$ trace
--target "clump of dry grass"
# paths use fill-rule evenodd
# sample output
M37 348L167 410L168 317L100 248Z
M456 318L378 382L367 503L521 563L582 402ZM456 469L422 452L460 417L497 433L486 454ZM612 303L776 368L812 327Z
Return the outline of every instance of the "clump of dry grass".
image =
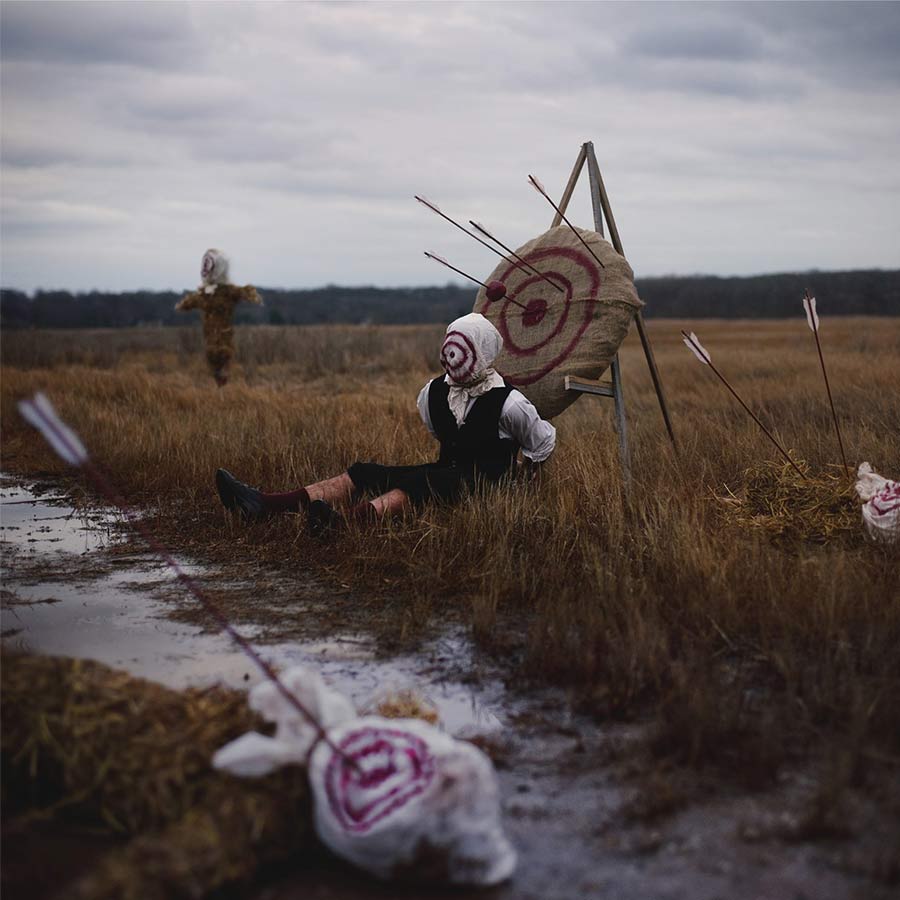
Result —
M244 693L222 689L173 691L94 662L58 658L5 655L2 673L2 743L5 814L18 807L37 808L40 815L62 815L138 837L108 857L74 890L77 897L159 900L176 896L201 897L226 884L251 877L262 863L281 859L315 841L305 771L291 766L263 779L237 779L211 769L211 755L228 741L263 724L248 710Z
M375 714L387 718L417 718L433 725L438 725L440 721L439 714L435 706L412 689L402 689L392 691L381 697L375 705Z
M813 473L810 467L801 461L799 465L805 477L801 477L789 463L769 460L758 463L742 473L740 492L723 498L725 519L741 527L760 530L772 539L786 545L804 542L823 544L839 543L845 546L862 546L865 542L865 532L861 527L860 503L853 484L838 466L833 467L834 471Z
M559 446L539 487L521 485L369 531L352 529L324 552L295 516L244 528L224 517L213 488L213 470L224 465L242 479L274 491L332 476L357 459L411 464L434 458L435 448L415 412L415 394L432 372L440 328L268 330L258 339L292 346L298 359L279 349L258 350L265 362L244 357L258 330L237 329L244 371L222 392L207 384L201 357L176 371L160 371L147 348L136 355L125 345L110 368L96 369L37 346L32 355L38 367L7 367L2 381L4 465L22 472L64 470L13 412L15 398L42 388L79 430L93 454L169 543L200 557L251 560L270 571L314 570L357 591L359 623L375 616L386 639L404 640L450 618L470 623L476 642L512 663L523 678L578 684L584 704L601 715L632 715L652 704L662 714L669 707L668 746L686 761L728 757L737 734L767 765L840 732L863 711L863 741L899 748L891 697L900 687L900 592L896 591L897 549L874 547L829 524L780 474L758 429L682 347L679 332L682 322L651 322L650 328L681 445L677 458L669 448L639 345L632 335L621 350L634 476L630 492L622 485L609 404L583 399L558 419ZM701 334L711 352L728 353L730 377L748 403L779 428L784 443L799 450L814 473L827 473L836 451L828 406L804 322L703 323ZM900 373L900 320L832 320L827 336L830 377L851 465L865 459L885 470L900 457L900 442L891 407ZM818 521L822 542L772 543L767 528L727 528L718 497L730 490L739 497L746 480L751 501ZM764 692L765 704L742 706L739 722L721 716L720 699L734 668L752 673L747 688ZM86 357L99 344L109 336L79 337ZM162 359L173 352L170 333L162 332L158 344Z

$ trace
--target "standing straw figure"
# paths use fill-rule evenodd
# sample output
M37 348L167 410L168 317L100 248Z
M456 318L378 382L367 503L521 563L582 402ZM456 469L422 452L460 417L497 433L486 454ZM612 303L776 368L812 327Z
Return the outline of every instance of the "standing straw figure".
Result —
M221 387L228 382L228 370L234 351L233 311L240 301L261 305L262 300L252 284L241 287L229 283L228 278L229 261L222 251L211 247L203 256L201 271L202 284L197 290L184 296L174 309L181 311L200 309L203 313L203 328L207 359L216 383Z

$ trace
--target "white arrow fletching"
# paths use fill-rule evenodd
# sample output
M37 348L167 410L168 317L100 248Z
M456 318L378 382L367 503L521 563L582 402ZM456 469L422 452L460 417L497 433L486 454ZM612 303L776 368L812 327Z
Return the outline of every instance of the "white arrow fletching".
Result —
M418 195L414 195L414 199L431 209L433 211L440 213L438 206L426 198L422 196Z
M803 297L803 303L804 309L806 313L808 324L810 328L813 332L817 332L819 328L819 319L816 310L816 301L814 297Z
M430 258L446 266L450 267L449 262L445 259L436 254L424 250L425 255Z
M536 190L545 197L548 196L546 191L542 184L532 175L528 175L529 182L534 188Z
M65 461L71 465L79 467L87 461L88 457L87 451L76 433L62 421L45 395L38 392L31 400L20 401L18 407L21 414L29 423L39 430L57 454Z
M691 332L690 335L683 338L685 344L697 358L701 362L706 365L710 364L711 359L710 355L700 343L695 333Z

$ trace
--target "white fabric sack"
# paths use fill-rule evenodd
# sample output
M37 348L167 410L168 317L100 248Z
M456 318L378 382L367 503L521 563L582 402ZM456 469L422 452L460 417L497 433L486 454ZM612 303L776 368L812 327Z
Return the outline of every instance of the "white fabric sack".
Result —
M286 764L305 764L309 751L318 737L317 730L283 695L272 681L265 680L250 690L248 698L248 705L265 720L276 724L275 737L268 737L255 732L249 732L220 749L213 758L213 766L243 777L256 777L265 775ZM282 683L317 719L325 730L356 717L356 711L348 699L327 687L318 674L302 667L293 667L281 676Z
M417 719L357 718L348 699L327 687L316 672L297 666L283 675L284 683L323 725L337 752L331 747L269 681L250 690L250 706L277 726L274 738L250 732L220 749L213 758L213 766L246 777L262 775L288 763L301 764L309 757L308 776L314 800L315 827L320 838L337 855L382 879L399 875L444 880L457 884L489 886L509 878L516 864L516 854L503 832L500 817L499 791L492 763L481 751Z
M886 479L874 472L868 462L863 462L858 468L858 480L855 487L858 494L865 503L862 508L862 515L867 531L873 539L889 543L893 543L900 540L900 483Z

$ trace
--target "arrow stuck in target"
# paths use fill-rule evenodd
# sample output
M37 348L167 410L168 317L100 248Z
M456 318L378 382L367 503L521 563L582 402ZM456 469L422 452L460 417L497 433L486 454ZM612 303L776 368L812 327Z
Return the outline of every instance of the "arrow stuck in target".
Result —
M561 293L565 293L565 288L552 281L549 277L538 270L524 259L517 253L509 248L493 235L482 225L469 219L469 223L478 231L496 243L519 261L525 266L534 274L538 276L548 283L555 289Z
M587 243L575 227L568 219L562 211L550 197L543 185L533 175L529 175L528 179L531 186L547 200L561 218L602 268L606 267L593 250Z
M485 288L488 301L493 302L505 298L527 312L527 307L512 297L506 294L506 287L502 282L496 281L485 283L450 264L448 261L438 255L427 251L423 251L425 256L441 264Z
M414 199L453 225L465 234L478 242L495 254L522 271L526 276L530 274L521 264L514 259L508 257L461 225L449 216L444 213L436 204L426 198L418 195L414 195Z

